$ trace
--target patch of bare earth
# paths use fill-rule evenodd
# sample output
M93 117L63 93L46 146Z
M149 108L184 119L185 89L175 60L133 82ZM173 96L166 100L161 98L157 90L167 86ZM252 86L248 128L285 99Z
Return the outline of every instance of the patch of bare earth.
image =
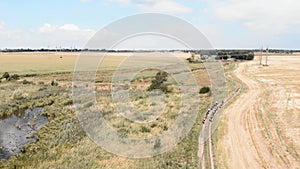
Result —
M224 167L233 168L300 168L300 126L299 122L300 118L300 55L291 55L279 56L273 55L269 57L268 66L261 66L258 61L258 57L253 61L241 63L234 73L240 79L247 85L248 90L238 98L239 99L224 111L227 125L226 133L223 140L218 141L218 154L220 154Z

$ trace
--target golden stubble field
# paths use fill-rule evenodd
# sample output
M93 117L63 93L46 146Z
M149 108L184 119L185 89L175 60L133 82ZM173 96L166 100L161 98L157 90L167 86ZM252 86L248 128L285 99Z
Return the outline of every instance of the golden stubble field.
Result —
M19 53L12 52L6 53L0 52L0 73L6 72L22 74L33 74L35 73L40 74L44 73L67 72L73 72L78 58L82 54L78 52L72 52L74 53L68 52L17 52ZM112 69L117 67L126 57L134 55L133 53L107 53L104 58L103 63L100 67L102 68L108 68ZM184 60L191 55L187 53L170 53ZM93 53L90 54L93 55Z
M300 124L299 126L300 115L300 54L292 55L272 55L269 57L268 66L263 66L259 65L259 56L256 57L254 61L247 62L239 64L238 68L234 71L234 75L243 82L247 90L230 106L226 109L221 128L225 133L223 137L218 139L216 146L217 161L218 167L229 168L299 168L300 164Z
M24 74L31 73L29 74L39 73L60 72L73 71L75 63L76 63L76 59L79 53L40 53L38 52L34 53L28 52L30 53L0 53L0 72L11 72L15 73Z

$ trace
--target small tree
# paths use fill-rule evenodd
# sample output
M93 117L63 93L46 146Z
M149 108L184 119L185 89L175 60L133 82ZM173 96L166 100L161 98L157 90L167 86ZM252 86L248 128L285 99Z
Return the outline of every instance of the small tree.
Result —
M208 87L202 87L199 92L201 94L205 94L210 92L210 88Z
M160 71L160 72L157 73L154 80L152 80L152 83L148 89L148 91L153 91L151 90L159 89L163 91L163 92L167 92L167 86L163 83L166 81L167 81L168 74L165 72Z

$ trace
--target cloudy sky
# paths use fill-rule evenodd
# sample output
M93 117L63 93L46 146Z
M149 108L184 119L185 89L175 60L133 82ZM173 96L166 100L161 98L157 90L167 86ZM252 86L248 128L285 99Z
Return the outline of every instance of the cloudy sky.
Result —
M215 48L260 48L261 46L273 48L300 49L300 1L296 0L187 0L91 0L43 0L39 1L35 0L0 0L0 49L9 48L53 48L60 47L71 48L69 47L83 48L89 39L99 30L109 24L121 18L132 15L141 13L150 12L169 14L185 20L197 27L209 40Z

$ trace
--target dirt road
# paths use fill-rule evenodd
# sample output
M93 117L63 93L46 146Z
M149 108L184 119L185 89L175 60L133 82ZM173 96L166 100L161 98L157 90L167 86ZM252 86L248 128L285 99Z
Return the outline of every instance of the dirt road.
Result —
M236 102L226 109L224 113L227 120L227 131L223 140L218 141L217 151L221 152L224 165L224 167L231 168L299 168L300 164L299 159L299 153L300 147L299 140L300 136L299 131L300 127L296 121L300 119L300 110L298 94L300 93L299 85L300 79L300 56L294 56L289 59L288 57L272 56L269 62L270 66L262 66L258 65L257 60L241 63L234 73L248 88L247 92L241 95ZM285 97L286 91L293 91L293 96L298 92L297 97ZM286 113L290 113L295 118L290 121ZM292 98L294 105L286 105ZM299 134L291 135L292 131ZM289 78L293 80L293 83L288 80ZM293 68L290 66L296 66Z

